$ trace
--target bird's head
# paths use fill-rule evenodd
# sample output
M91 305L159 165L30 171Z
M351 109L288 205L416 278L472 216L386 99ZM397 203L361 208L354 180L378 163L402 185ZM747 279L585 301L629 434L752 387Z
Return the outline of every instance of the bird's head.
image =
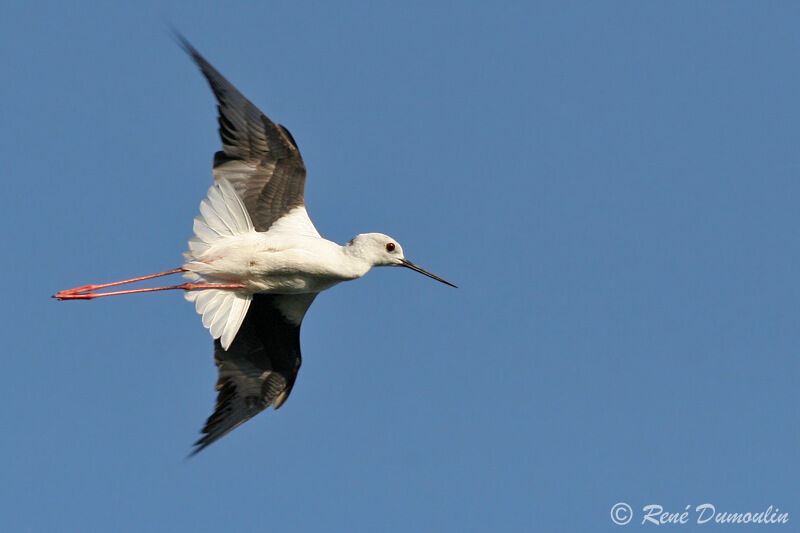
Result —
M400 266L409 268L450 286L457 287L452 283L447 281L419 267L405 258L402 246L394 239L388 235L377 233L370 233L357 235L348 245L354 252L357 255L366 261L372 266Z

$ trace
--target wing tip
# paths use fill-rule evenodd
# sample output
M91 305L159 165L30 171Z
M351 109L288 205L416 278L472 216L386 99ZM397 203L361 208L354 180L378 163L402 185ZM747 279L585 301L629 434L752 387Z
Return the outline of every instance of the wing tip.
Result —
M171 34L176 43L189 55L207 79L214 90L214 83L212 79L215 76L220 76L215 70L183 34L172 25L168 25Z
M213 420L219 411L217 409L208 419L202 431L202 435L198 440L193 443L194 449L188 454L187 458L193 457L206 448L254 416L256 413L227 426L223 425L219 425L220 420Z
M192 444L193 448L186 457L186 459L190 459L195 456L214 442L215 439L208 439L208 435L205 435Z
M172 37L175 41L185 52L191 56L196 60L199 55L197 51L186 37L173 25L168 23L168 29Z

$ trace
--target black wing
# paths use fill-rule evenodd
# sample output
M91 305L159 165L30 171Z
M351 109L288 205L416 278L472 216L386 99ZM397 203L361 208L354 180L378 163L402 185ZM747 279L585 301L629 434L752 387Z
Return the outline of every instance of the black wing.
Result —
M214 354L219 376L216 388L219 392L215 411L208 419L202 431L205 435L195 443L194 455L218 439L272 404L277 409L285 402L291 391L301 364L299 338L300 326L303 316L315 297L315 294L281 295L255 294L241 328L227 351L223 350L218 339L214 341Z
M281 125L276 125L245 97L196 51L186 39L177 34L180 43L197 64L208 81L218 102L219 129L223 150L215 154L213 171L215 179L225 178L231 182L244 202L256 229L264 232L276 221L295 207L303 205L306 169L294 140L288 130Z

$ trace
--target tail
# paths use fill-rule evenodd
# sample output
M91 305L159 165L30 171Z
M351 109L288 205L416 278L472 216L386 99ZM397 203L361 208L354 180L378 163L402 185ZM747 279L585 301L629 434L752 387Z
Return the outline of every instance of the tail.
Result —
M214 243L223 238L254 231L254 227L245 206L231 184L224 178L219 180L208 190L208 196L200 204L200 215L194 219L194 236L188 241L189 251L184 253L186 272L183 276L195 282L210 281L191 269L192 263L201 261L204 254ZM194 302L197 312L202 315L203 325L208 328L213 338L219 338L223 349L227 350L235 337L248 310L252 295L238 291L215 289L200 289L186 292L185 297L188 301Z

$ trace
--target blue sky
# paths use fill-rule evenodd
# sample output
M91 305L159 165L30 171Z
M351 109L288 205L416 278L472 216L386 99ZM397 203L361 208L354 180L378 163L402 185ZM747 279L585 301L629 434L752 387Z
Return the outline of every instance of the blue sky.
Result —
M719 510L746 512L777 506L799 521L800 244L798 125L800 121L800 8L789 3L693 2L446 3L161 2L94 3L10 2L0 10L0 45L6 77L0 88L4 247L3 362L0 515L8 531L587 531L618 531L608 515L612 504L625 500L635 511L629 529L641 529L641 507L652 503L674 511L709 502ZM408 271L381 269L322 294L307 314L302 333L304 363L291 397L279 411L264 412L191 460L183 461L214 403L211 343L191 305L175 292L59 304L48 297L59 289L177 267L210 178L211 156L218 148L213 97L197 69L169 36L172 23L264 112L293 131L308 168L306 204L321 233L340 243L369 230L396 236L412 260L459 285L457 291Z

